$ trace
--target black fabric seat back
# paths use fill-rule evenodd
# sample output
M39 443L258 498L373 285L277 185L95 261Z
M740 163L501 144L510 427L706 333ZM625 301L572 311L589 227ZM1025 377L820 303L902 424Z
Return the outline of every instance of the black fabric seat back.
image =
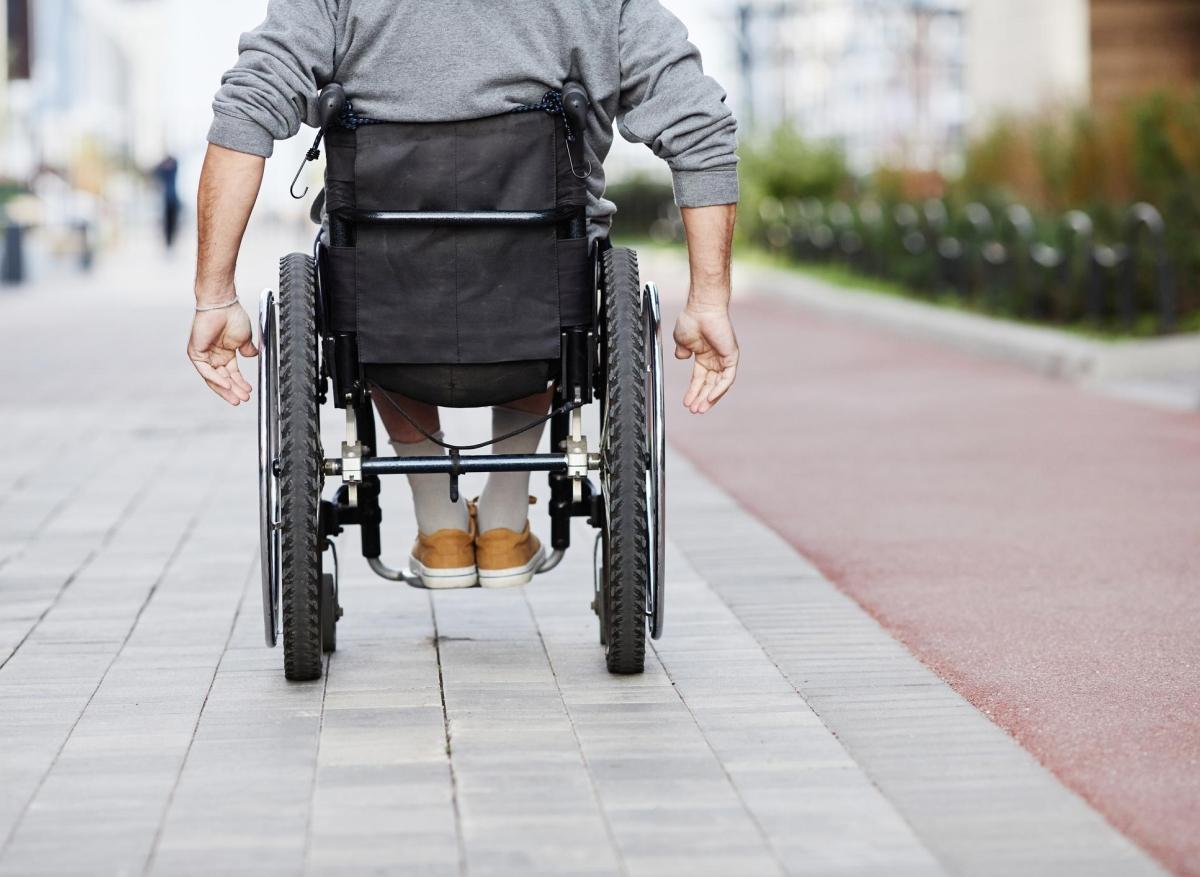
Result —
M333 330L356 333L361 361L367 365L461 366L560 360L562 328L591 324L593 284L586 234L586 185L574 172L562 117L529 111L464 122L368 124L352 130L335 128L327 135L327 208L331 221L327 292ZM564 220L551 224L520 226L397 225L346 220L347 211L420 212L560 211Z

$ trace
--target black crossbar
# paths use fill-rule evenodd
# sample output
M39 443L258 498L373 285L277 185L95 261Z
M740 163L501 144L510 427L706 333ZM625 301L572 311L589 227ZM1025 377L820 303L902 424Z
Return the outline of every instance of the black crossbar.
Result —
M392 211L340 210L333 213L336 218L353 223L397 225L484 226L539 226L552 225L573 219L579 214L580 208L573 207L539 211Z
M545 454L541 455L482 455L458 457L457 470L458 474L502 472L564 472L568 470L566 454ZM362 465L363 475L434 474L451 475L456 468L453 459L448 456L436 457L388 458L373 458L364 460ZM341 475L341 460L330 460L331 470L326 474Z

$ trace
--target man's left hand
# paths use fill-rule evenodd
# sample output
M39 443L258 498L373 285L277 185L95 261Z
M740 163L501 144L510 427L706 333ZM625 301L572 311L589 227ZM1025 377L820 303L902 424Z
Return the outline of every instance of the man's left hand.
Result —
M727 393L734 383L740 356L740 351L727 306L707 306L689 303L679 317L675 330L676 358L680 360L695 359L691 381L683 403L693 414L705 414Z

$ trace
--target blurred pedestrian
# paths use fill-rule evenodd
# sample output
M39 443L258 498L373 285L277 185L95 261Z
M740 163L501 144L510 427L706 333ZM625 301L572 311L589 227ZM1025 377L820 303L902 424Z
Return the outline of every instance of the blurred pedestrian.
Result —
M153 173L162 190L162 228L165 246L170 251L173 247L177 233L181 206L178 190L178 161L169 153L155 168Z

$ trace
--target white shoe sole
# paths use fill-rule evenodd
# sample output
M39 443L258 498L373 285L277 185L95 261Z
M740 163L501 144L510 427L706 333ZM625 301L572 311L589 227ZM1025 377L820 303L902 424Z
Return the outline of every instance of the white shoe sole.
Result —
M424 587L430 590L442 590L465 589L476 587L479 583L479 576L475 566L461 568L441 569L428 568L414 557L410 556L410 568L413 574L419 577Z
M478 575L480 587L491 589L498 589L518 587L530 583L545 560L545 549L543 545L528 563L520 567L498 570L479 570Z

